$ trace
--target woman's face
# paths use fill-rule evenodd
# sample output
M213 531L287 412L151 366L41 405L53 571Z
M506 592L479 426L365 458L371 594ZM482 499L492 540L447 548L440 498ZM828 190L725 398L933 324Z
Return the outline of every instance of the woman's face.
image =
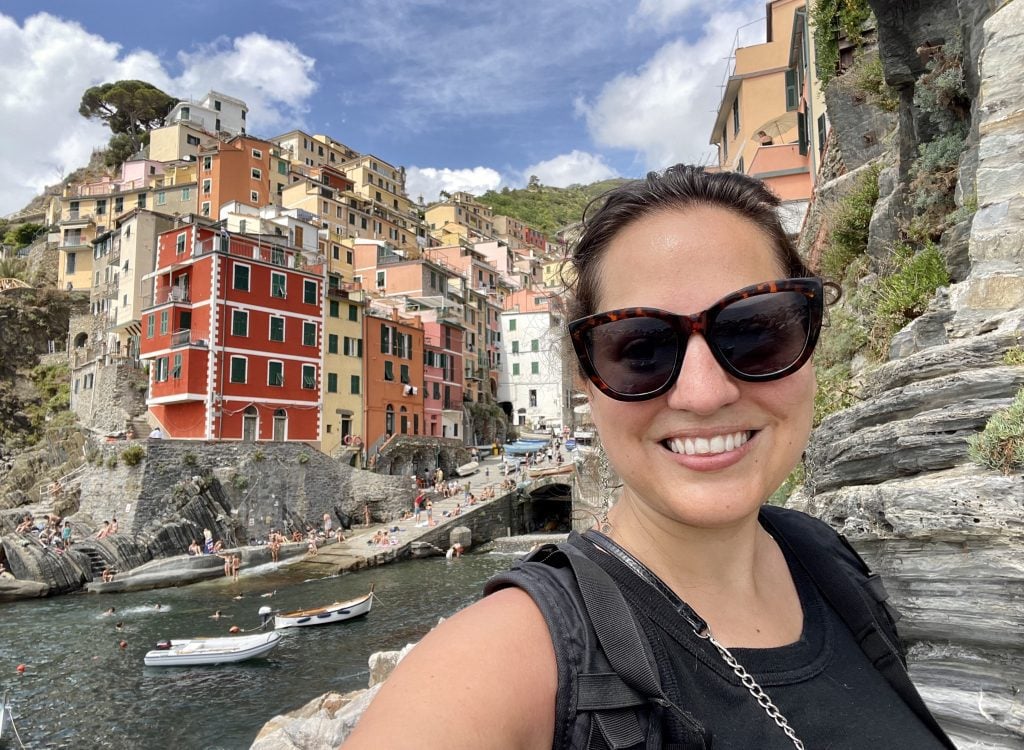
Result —
M620 502L639 503L637 510L696 527L725 526L750 516L784 480L801 457L811 429L815 383L811 365L777 381L754 383L737 380L719 367L701 336L694 335L689 338L679 379L667 393L648 401L622 402L609 398L587 383L593 418L610 461L625 485ZM785 277L769 238L750 220L720 207L699 206L682 209L667 209L635 221L616 234L601 257L597 311L643 306L659 308L682 315L701 312L729 293L750 285Z

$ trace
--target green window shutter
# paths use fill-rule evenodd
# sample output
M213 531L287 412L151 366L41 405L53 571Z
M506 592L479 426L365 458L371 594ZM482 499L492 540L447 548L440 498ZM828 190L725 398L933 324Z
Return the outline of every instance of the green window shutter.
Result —
M329 334L328 341L328 352L331 354L338 354L338 336L335 334Z
M808 135L807 130L806 115L799 111L797 114L798 137L799 153L802 155L807 155L808 151Z
M786 111L792 111L797 110L799 106L799 100L798 79L797 70L794 68L785 71L785 91Z

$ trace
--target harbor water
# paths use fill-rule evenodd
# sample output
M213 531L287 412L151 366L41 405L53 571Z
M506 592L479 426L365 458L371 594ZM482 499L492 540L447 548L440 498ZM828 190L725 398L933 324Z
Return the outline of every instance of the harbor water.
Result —
M367 687L369 654L377 651L398 649L419 639L444 616L448 616L479 597L485 580L510 566L515 556L491 553L408 561L327 579L301 580L285 568L244 571L239 581L216 580L181 588L122 594L80 594L0 605L0 695L9 690L17 728L26 748L174 748L210 750L248 748L263 724L275 715L293 710L327 691L343 692ZM169 668L143 666L144 653L162 639L227 635L231 625L254 630L259 626L258 608L265 605L281 611L318 606L365 594L373 582L377 598L368 616L332 625L284 630L282 642L264 658L232 665ZM225 615L220 620L209 617L218 609Z

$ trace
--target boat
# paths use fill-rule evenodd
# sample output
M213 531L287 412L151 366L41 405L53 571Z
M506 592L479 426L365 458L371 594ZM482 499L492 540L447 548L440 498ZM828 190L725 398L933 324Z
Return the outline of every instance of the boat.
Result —
M557 467L553 467L532 469L528 470L528 476L533 479L571 473L575 471L575 466L571 463Z
M458 476L463 477L468 476L476 472L479 466L479 461L471 461L456 468L456 472Z
M318 608L299 610L277 614L274 619L274 627L278 630L287 628L329 624L344 621L365 615L371 610L373 596L373 591L372 587L368 594L345 601L337 602Z
M185 639L164 641L158 644L156 648L147 652L144 658L145 666L179 666L212 665L237 662L262 656L275 647L282 638L282 634L271 631L252 635Z

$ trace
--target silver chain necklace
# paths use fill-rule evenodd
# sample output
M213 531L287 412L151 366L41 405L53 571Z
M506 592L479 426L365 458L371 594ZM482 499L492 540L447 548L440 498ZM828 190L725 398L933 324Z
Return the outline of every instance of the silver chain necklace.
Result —
M697 637L710 643L756 701L765 711L769 718L785 733L797 750L805 750L805 746L796 734L785 717L764 690L731 653L728 649L714 638L708 625L697 613L648 568L624 548L610 538L610 525L603 524L600 532L594 533L588 532L585 537L598 548L616 558L635 574L659 592L688 624Z

